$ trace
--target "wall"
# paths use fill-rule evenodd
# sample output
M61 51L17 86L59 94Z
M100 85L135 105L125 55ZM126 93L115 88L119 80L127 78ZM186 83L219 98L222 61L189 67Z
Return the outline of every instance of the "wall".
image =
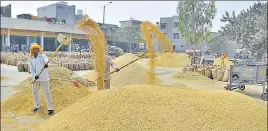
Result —
M9 5L1 7L1 14L5 17L11 17L11 4L9 4Z
M131 22L132 21L122 21L120 22L121 24L120 28L130 27L132 25Z
M49 5L47 6L41 7L37 9L38 13L38 17L45 17L56 18L58 22L59 21L65 20L66 22L66 24L75 24L76 20L75 10L75 6L74 5L70 6L62 4L60 4L56 3L56 4Z
M56 17L58 21L60 21L65 20L66 22L66 24L75 24L76 20L75 11L75 6L73 5L71 6L59 4L56 4Z
M185 40L181 39L181 35L179 38L180 39L173 39L173 34L175 33L179 33L178 28L174 28L174 22L178 22L178 16L174 16L172 17L164 17L160 18L160 23L159 27L161 32L164 33L165 33L166 37L171 41L172 45L175 45L176 47L176 52L184 52L187 48L187 44ZM165 23L167 24L165 29L161 28L161 23Z
M37 9L37 13L39 18L44 17L56 18L56 6L55 5L57 4L53 4L51 5L46 6L38 8Z

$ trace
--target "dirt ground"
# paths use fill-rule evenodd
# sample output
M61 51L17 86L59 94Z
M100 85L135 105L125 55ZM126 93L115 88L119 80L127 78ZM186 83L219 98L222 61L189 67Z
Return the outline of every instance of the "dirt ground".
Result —
M215 84L198 83L193 80L177 80L173 78L174 75L180 72L182 72L182 69L178 68L170 68L156 67L155 70L157 77L163 81L165 85L175 86L178 85L182 84L187 86L187 87L203 89L210 90L225 90L224 86L228 83L215 81ZM27 78L31 76L29 73L22 72L18 72L16 68L16 67L1 64L1 76L4 76L10 78L4 82L1 82L1 102L10 97L17 92L16 90L11 87L18 84L22 81ZM11 113L4 114L4 116L1 116L1 119L6 116L10 119L5 119L5 121L1 123L1 130L5 131L20 130L29 130L34 126L48 118L43 118L31 116L16 116L16 114L14 114L10 112ZM258 102L268 104L260 98L262 91L262 87L258 86L246 86L246 90L243 91L235 90L237 92L242 93L253 98ZM138 61L138 63L146 68L148 68L147 63L146 65L147 60L145 59L141 59L143 60ZM79 72L74 72L79 75L83 75L90 71L77 71ZM96 89L92 88L91 89L92 91L96 91Z

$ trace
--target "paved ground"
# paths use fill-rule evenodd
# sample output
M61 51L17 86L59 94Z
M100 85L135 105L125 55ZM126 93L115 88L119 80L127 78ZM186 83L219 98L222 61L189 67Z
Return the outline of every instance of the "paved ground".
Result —
M18 92L11 87L18 84L22 81L28 77L30 77L30 73L21 72L17 72L17 71L16 67L1 64L1 76L4 76L9 78L6 80L1 81L1 102L8 97L9 97ZM182 71L182 69L176 68L155 67L155 72L158 78L159 78L163 81L165 85L175 85L179 82L189 87L195 88L208 89L213 89L213 90L217 89L224 90L223 86L227 83L221 82L219 82L215 85L201 85L198 83L193 82L195 81L187 81L183 80L181 81L175 80L171 77L175 74ZM246 86L246 90L244 91L236 91L244 94L249 96L262 103L267 103L268 102L264 102L260 97L262 90L262 88L257 86ZM25 126L32 123L37 123L41 121L43 121L43 119L35 119L31 117L26 116L24 117L16 117L16 121L14 121L15 124L16 122L23 123L25 124L18 124L21 126ZM1 129L6 130L13 130L13 128L1 123ZM146 60L142 60L137 62L146 68L148 68L148 66L146 66ZM83 75L89 72L90 71L75 71L75 73L79 75ZM92 88L91 87L92 91L97 90L93 88Z

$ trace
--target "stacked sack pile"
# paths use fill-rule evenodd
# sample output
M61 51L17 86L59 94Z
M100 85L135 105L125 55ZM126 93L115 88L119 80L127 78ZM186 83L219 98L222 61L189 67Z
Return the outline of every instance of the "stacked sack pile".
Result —
M230 65L233 65L233 63L229 61L229 59L226 54L223 54L222 56L214 60L213 66L209 65L201 65L197 66L193 65L188 65L183 68L183 71L197 72L207 77L208 78L213 79L218 81L227 82L229 81L229 76L230 72L229 67L230 69Z

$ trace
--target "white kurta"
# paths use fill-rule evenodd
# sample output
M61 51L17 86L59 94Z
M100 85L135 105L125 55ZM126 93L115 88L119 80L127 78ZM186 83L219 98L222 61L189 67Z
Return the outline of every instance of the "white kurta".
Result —
M31 73L33 77L33 81L35 78L35 76L39 74L44 66L48 61L48 59L46 55L42 54L38 54L38 55L35 59L34 55L30 60L29 62L30 68ZM49 81L49 75L48 70L46 67L41 74L40 73L39 79L35 80L38 81Z

